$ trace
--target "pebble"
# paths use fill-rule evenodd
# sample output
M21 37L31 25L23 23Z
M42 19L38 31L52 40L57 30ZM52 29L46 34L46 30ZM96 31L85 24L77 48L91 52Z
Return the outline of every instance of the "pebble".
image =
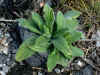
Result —
M13 41L13 39L8 31L8 27L4 24L3 23L1 24L0 22L0 42L1 40L0 45L0 74L3 75L7 75L5 74L9 71L13 64L15 64L15 58L14 60L15 56L14 58L15 54L11 54L14 53L16 50L17 50L16 45L17 45L15 41L14 39ZM13 52L13 51L14 51L14 52Z
M81 67L83 67L84 63L82 61L78 61L77 64Z
M100 38L100 29L97 29L97 32L92 35L92 39L96 39L97 40L96 43L96 47L100 47L100 40L99 42Z
M40 72L38 72L38 75L44 75Z
M39 54L35 54L27 59L25 61L33 67L43 66L45 63L46 59L48 55L48 53L37 53ZM19 29L21 40L23 41L27 39L32 36L35 36L35 34L24 28L20 27Z
M86 66L82 69L79 71L73 71L72 75L94 75L93 70L93 68L89 65Z
M96 39L99 40L100 40L100 30L97 30L97 31L96 35L97 33ZM96 46L99 47L100 47L100 41L97 41Z
M6 75L6 73L2 71L0 71L0 75Z
M61 71L59 68L58 68L56 68L55 71L57 74L62 72Z

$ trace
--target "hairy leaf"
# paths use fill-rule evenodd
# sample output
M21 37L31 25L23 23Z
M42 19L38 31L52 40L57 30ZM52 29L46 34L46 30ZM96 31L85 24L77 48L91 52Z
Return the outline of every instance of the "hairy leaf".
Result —
M67 27L66 26L64 15L59 11L57 14L56 21L57 25L57 29L58 31Z
M59 57L57 61L57 64L59 64L65 67L65 65L66 67L68 63L68 59L67 59L59 53L58 54L57 56Z
M63 15L68 19L75 19L80 16L81 12L74 10L72 10L67 12Z
M48 71L51 72L56 65L57 63L58 57L55 49L48 57L47 63Z
M51 36L51 34L48 27L44 25L44 33L46 37L50 38Z
M72 45L71 49L72 47L72 56L82 56L84 53L80 48L74 47Z
M32 37L28 39L23 42L19 48L16 55L16 59L17 61L21 61L28 58L29 57L31 56L36 52L32 50L29 48L29 46L34 44L34 40L37 38Z
M74 31L70 32L70 33L65 35L66 40L71 43L75 42L79 40L80 40L81 36L82 38L82 33L77 31Z
M34 51L41 52L46 52L48 48L50 43L49 44L49 39L43 35L39 37L34 41L36 43L33 45L28 47Z
M53 29L54 21L55 19L53 10L50 6L46 4L44 7L43 12L44 10L44 16L43 16L45 20L47 26L47 28L48 26L51 33Z
M38 26L41 31L43 31L43 26L44 24L42 19L38 13L34 12L32 14L32 19Z
M56 50L58 50L63 53L65 57L68 57L70 54L70 49L68 43L64 37L58 37L54 40L53 41L54 47L58 49Z
M63 66L67 66L68 62L69 61L56 50L58 49L54 49L54 50L48 57L47 65L48 67L48 71L51 72L53 70L51 69L55 69L53 68L58 64Z
M35 23L31 21L33 20L29 19L26 19L22 18L18 20L21 25L22 26L29 29L29 30L33 32L41 34L40 33L40 31L36 28L35 27L33 24Z
M66 24L65 24L67 28L71 31L75 30L79 24L78 20L76 19L66 19Z

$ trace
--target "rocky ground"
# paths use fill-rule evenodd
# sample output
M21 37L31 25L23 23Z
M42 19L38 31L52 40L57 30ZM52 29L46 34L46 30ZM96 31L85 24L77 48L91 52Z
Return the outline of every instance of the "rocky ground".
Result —
M46 53L42 54L38 54L34 55L27 59L22 62L16 62L15 59L15 55L18 48L23 41L34 34L32 33L28 30L24 28L22 28L16 20L17 19L23 17L27 17L30 12L33 11L33 10L39 12L37 13L41 13L42 9L41 2L42 4L47 3L52 7L54 8L55 12L59 9L60 10L63 12L71 8L67 8L65 9L63 5L61 8L60 0L23 0L0 0L0 74L3 75L100 75L99 72L100 74L100 39L99 41L100 35L100 29L99 31L100 25L100 21L96 22L98 20L94 21L94 17L97 17L95 16L90 16L93 23L93 24L90 28L86 27L84 27L85 21L84 23L85 14L80 16L79 21L80 19L80 24L79 29L83 32L86 37L85 39L80 40L74 44L76 45L80 48L84 50L86 56L73 58L73 60L71 60L69 66L65 68L62 68L62 66L58 65L57 66L54 70L53 72L49 73L47 71L45 65L47 59L46 59L48 54ZM97 23L94 23L95 22Z

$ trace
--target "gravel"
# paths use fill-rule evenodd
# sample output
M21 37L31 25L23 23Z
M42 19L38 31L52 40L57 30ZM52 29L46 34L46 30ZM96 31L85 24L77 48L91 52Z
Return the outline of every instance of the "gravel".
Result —
M93 68L89 65L87 65L87 66L79 71L77 71L73 72L73 75L94 75L93 70Z
M14 66L15 63L15 55L18 47L18 45L17 45L16 41L11 37L10 33L8 31L9 31L9 28L8 25L5 24L3 24L4 23L0 24L0 71L2 73L2 75L4 75L4 73L7 73L9 71L9 69ZM3 72L5 72L3 73Z
M46 61L46 59L48 55L47 53L39 53L41 54L38 53L36 54L35 54L29 58L25 60L27 63L34 67L40 66L38 67L43 66L44 66L44 65ZM23 41L30 37L35 35L35 34L24 28L20 27L19 30L21 38L22 42Z

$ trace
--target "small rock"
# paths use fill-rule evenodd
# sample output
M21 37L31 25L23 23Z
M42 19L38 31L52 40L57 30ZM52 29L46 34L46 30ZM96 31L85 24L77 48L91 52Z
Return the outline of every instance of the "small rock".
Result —
M6 73L2 71L0 71L0 75L6 75Z
M92 39L96 39L97 40L96 43L96 47L100 47L100 30L98 29L97 28L97 32L92 35Z
M0 28L0 70L1 68L0 72L2 75L8 72L9 69L10 71L10 68L14 66L15 62L15 55L18 48L18 44L17 44L18 41L14 38L13 38L9 32L8 33L9 29L9 28L8 25L4 25L3 22ZM13 29L11 28L10 28L11 31ZM15 34L15 32L12 33ZM16 34L15 38L16 36L17 36ZM13 24L13 26L14 26L14 25ZM1 38L1 36L2 36L2 37ZM16 42L16 41L17 41L17 42Z
M26 62L32 66L36 67L37 66L43 66L43 64L45 64L46 59L48 55L48 53L39 53L41 54L37 53L39 54L35 54L27 59L26 58ZM30 37L35 35L35 34L24 28L20 27L19 28L20 35L21 37L22 42L23 41L29 38Z
M99 40L100 40L100 30L97 30L97 31L96 35L97 33L96 39ZM97 41L96 46L99 47L100 47L100 41Z
M38 72L38 75L44 75L40 72Z
M0 0L0 6L2 4L4 0Z
M61 70L57 68L55 70L56 73L61 73Z
M84 66L86 67L84 68L79 71L75 71L71 74L74 75L94 75L93 70L93 69L90 65L86 65L88 66Z
M82 66L83 68L84 64L83 62L79 60L77 63L81 68Z

